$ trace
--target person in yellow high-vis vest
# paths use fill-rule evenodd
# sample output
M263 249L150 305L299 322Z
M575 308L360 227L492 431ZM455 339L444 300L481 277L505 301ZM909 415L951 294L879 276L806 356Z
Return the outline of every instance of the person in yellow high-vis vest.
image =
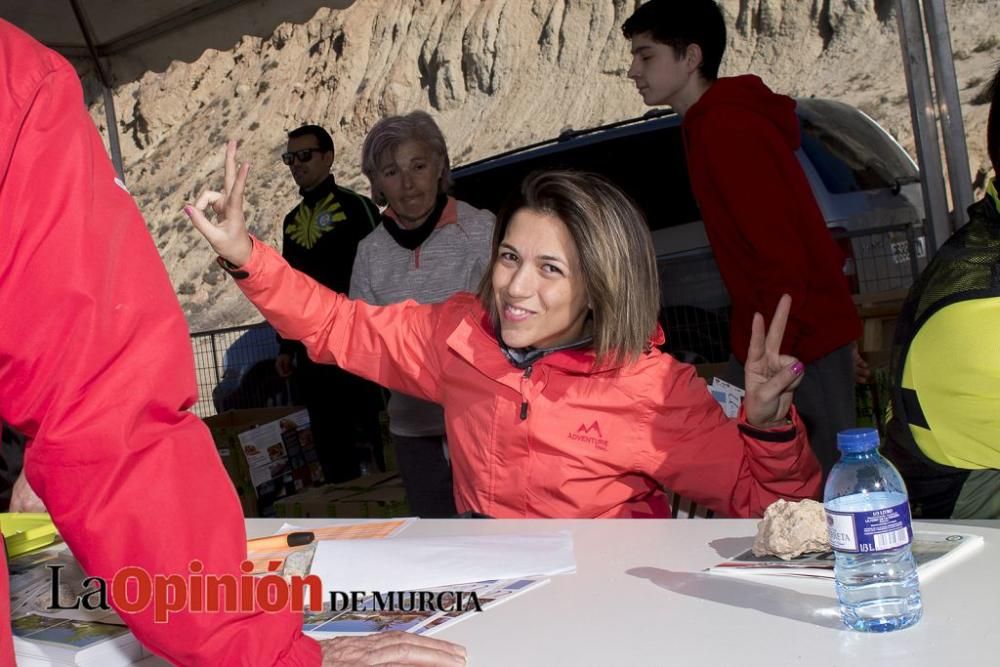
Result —
M984 197L969 208L969 221L947 240L912 287L897 322L892 359L893 396L886 451L906 479L914 515L926 518L1000 519L1000 344L1000 201L993 176ZM1000 70L994 75L988 126L988 151L996 176L1000 171Z

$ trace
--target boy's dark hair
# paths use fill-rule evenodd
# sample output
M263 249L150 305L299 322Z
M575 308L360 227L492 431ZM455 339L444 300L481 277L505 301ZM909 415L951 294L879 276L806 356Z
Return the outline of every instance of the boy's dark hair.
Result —
M287 133L287 138L298 138L306 136L313 136L317 141L319 149L324 152L330 151L334 151L334 144L331 136L323 127L316 125L304 125Z
M655 41L672 46L680 55L692 44L697 44L701 49L703 58L699 70L707 82L716 80L726 45L726 28L722 12L714 0L650 0L636 9L623 25L623 34L627 39L648 32Z
M988 91L990 102L987 130L987 150L995 174L1000 175L1000 67L998 69L989 85Z

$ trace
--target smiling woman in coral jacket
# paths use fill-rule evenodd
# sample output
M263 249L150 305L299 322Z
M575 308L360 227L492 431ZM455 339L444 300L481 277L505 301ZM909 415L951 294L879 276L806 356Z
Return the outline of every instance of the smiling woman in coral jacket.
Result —
M207 192L185 210L247 296L284 337L302 340L314 360L334 364L395 390L442 404L452 453L456 508L501 517L668 517L669 509L661 485L727 516L759 516L773 500L812 498L819 492L820 472L792 403L793 390L802 379L803 364L779 351L791 299L782 298L767 330L762 315L755 315L746 371L746 396L738 419L728 419L692 369L653 347L664 338L655 321L659 302L655 257L643 216L620 191L600 177L571 171L531 175L497 219L490 265L478 295L460 293L442 304L422 305L410 302L374 307L329 290L290 268L275 251L248 235L241 205L249 164L237 166L235 141L227 149L224 192Z

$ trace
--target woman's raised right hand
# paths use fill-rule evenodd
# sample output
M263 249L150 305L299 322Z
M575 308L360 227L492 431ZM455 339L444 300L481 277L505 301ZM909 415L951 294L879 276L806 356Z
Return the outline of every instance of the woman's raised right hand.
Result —
M243 211L243 195L250 166L247 162L237 166L236 160L237 140L230 140L226 147L224 178L224 192L209 190L204 191L193 204L189 203L185 205L184 210L196 228L208 241L217 254L235 266L241 266L249 260L252 249L252 242L248 233ZM210 205L214 212L216 220L210 221L204 213Z

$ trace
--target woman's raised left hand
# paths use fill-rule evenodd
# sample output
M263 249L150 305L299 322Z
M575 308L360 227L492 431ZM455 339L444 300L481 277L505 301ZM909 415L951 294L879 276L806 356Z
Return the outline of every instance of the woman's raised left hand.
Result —
M752 333L745 366L745 386L744 409L747 422L757 428L767 429L785 425L795 389L801 382L804 376L804 365L793 356L781 354L780 349L791 305L791 297L786 294L779 301L769 328L765 329L764 318L760 313L755 313L752 325Z

